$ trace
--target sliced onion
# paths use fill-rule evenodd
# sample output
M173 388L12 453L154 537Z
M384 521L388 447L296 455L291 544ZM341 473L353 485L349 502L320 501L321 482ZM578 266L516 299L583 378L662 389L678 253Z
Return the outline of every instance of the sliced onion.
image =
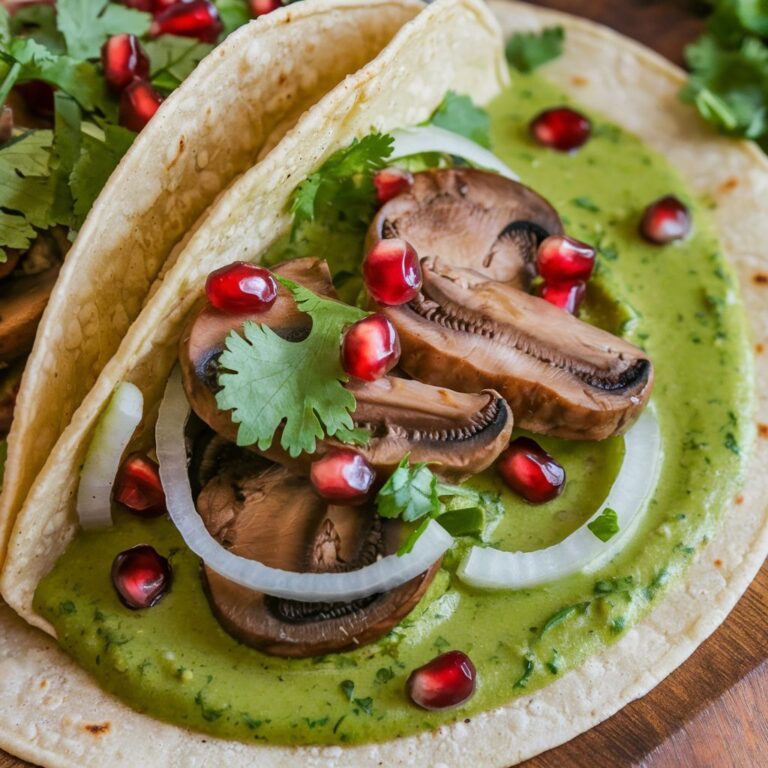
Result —
M453 539L437 522L431 521L411 552L403 556L391 555L358 570L342 573L298 573L270 567L262 563L235 555L223 547L210 535L195 507L188 476L188 466L185 439L185 425L190 412L178 369L170 377L159 413L156 431L156 446L162 483L170 516L189 548L218 574L242 586L272 596L309 602L324 602L349 601L392 589L403 584L424 572L450 548Z
M115 389L107 407L98 422L82 468L76 506L81 526L86 529L109 527L112 523L111 510L111 494L122 456L143 414L143 394L133 383L121 382Z
M493 153L467 138L436 126L430 125L396 130L391 133L394 138L393 159L402 158L426 152L440 152L460 157L479 167L492 170L510 179L517 181L519 177Z
M512 552L489 548L473 547L459 566L458 575L461 580L475 588L498 589L515 589L535 586L561 578L578 571L592 571L614 556L630 538L644 511L656 485L662 458L661 438L657 421L651 409L647 409L625 437L625 454L623 463L605 502L585 524L556 545L532 552ZM616 510L620 531L607 542L600 541L587 526L607 508Z

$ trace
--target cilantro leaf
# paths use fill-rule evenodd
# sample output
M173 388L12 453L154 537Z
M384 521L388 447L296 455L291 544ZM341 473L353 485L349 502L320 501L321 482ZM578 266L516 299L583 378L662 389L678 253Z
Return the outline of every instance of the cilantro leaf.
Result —
M540 33L517 33L508 40L505 49L507 62L521 72L529 73L545 63L558 57L562 54L565 34L562 26L544 28Z
M300 309L312 318L312 327L308 336L301 342L286 341L265 325L248 321L244 325L242 336L233 331L228 336L219 360L222 371L219 375L220 391L215 395L221 410L232 410L232 418L239 426L237 439L238 445L257 444L262 451L271 447L276 432L283 426L280 444L293 458L303 452L314 453L317 440L331 435L345 442L364 442L368 433L354 429L351 413L355 406L354 396L341 385L348 379L340 364L339 348L342 331L348 325L366 316L361 310L330 299L322 298L288 280L277 278L293 295Z
M388 518L400 518L407 522L412 522L427 516L437 516L440 510L440 502L437 492L437 478L425 464L418 464L412 467L408 465L408 456L406 456L378 493L377 498L378 511L381 516Z
M374 172L384 167L392 151L393 138L386 134L374 133L360 140L355 139L350 146L334 153L321 167L298 186L294 192L290 209L294 216L294 233L304 223L320 219L330 226L342 223L363 225L367 227L375 205L375 191L371 177Z
M154 86L167 92L175 89L188 77L200 61L215 47L190 38L171 35L162 35L156 39L145 42L144 47L151 61L151 79Z
M36 4L19 7L14 13L9 25L11 35L30 38L43 45L56 54L64 54L66 50L64 38L58 30L56 24L56 12L53 5Z
M474 104L470 97L463 95L459 95L449 90L431 118L431 124L463 136L486 148L490 148L490 118L486 111Z
M248 23L252 19L246 0L213 0L219 12L226 36L238 28Z
M600 515L587 526L592 533L603 542L609 541L619 530L618 517L616 511L610 508L606 508Z
M66 42L69 55L76 59L98 59L102 45L110 35L125 33L141 36L148 32L152 18L150 14L141 12L107 0L57 0L57 25Z
M82 135L82 151L72 170L70 183L74 204L74 215L73 228L78 229L113 171L137 135L121 126L106 125L104 131L104 139L100 140L88 134Z

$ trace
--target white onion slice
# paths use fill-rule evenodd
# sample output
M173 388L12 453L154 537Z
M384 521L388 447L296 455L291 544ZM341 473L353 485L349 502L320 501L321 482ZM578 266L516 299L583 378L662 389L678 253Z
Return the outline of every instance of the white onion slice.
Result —
M517 181L519 177L493 153L467 138L436 126L429 125L395 130L392 134L394 141L392 158L396 159L427 152L440 152L460 157L482 168L492 170L510 179Z
M661 438L657 421L651 409L647 409L625 437L625 455L622 465L605 502L586 523L558 544L532 552L512 552L489 548L473 547L459 566L458 575L461 580L475 588L498 589L516 589L535 586L561 578L578 571L592 571L610 559L630 538L645 509L657 482L662 459ZM587 525L599 516L605 508L615 509L618 517L619 532L606 543L596 537Z
M98 422L88 449L81 473L76 506L81 526L86 529L110 527L112 523L111 510L111 494L122 456L143 414L143 394L133 383L121 382L115 389L107 407Z
M451 546L453 539L438 523L432 520L409 554L387 556L368 566L345 573L297 573L270 567L262 563L235 555L223 547L210 535L195 507L188 476L188 466L185 439L185 425L190 411L178 369L170 377L160 409L156 430L156 446L162 483L170 516L189 548L218 574L244 587L273 596L310 602L349 601L395 588L424 572Z

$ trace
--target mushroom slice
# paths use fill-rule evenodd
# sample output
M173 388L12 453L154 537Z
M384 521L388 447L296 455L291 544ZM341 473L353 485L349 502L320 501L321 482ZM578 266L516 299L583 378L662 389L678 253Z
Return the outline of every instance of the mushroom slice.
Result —
M530 189L514 181L493 173L472 169L426 170L415 175L411 190L392 199L380 209L369 228L367 246L371 248L377 240L396 237L407 240L421 257L438 258L454 266L474 269L493 279L527 288L535 274L535 258L538 245L546 236L563 233L562 223L556 211L547 201Z
M637 418L650 397L653 379L652 365L640 349L607 332L587 324L546 301L472 271L423 260L424 281L422 291L412 302L401 306L379 308L396 326L402 346L401 366L413 377L470 392L486 387L498 390L514 411L518 425L530 430L569 439L601 439L624 432Z
M330 506L316 495L308 481L276 465L260 472L242 472L242 465L228 465L203 488L197 500L197 509L210 533L234 554L293 572L325 572L353 570L368 565L380 557L396 552L401 542L401 524L397 521L383 519L371 511L357 508ZM348 603L310 603L274 598L237 585L204 566L204 582L212 610L224 629L241 642L270 654L288 657L306 657L347 650L375 641L402 620L422 597L440 567L439 560L425 573L395 589Z
M356 425L368 428L373 436L369 444L358 449L380 474L391 473L405 454L410 453L412 461L436 463L435 471L448 479L459 481L488 467L508 444L513 424L512 413L502 397L492 390L469 394L415 381L388 376L371 383L351 383L347 386L355 396L357 404L353 417ZM244 321L254 317L225 314L207 306L195 318L182 336L179 355L184 386L192 408L199 418L225 439L235 442L238 428L229 412L220 410L216 403L218 360L228 333L241 328ZM254 319L269 325L282 338L301 340L311 328L308 316L300 312L293 301L281 294L271 309ZM278 272L320 293L330 293L332 289L325 264L314 260L286 263ZM317 453L292 459L280 446L278 437L264 454L270 459L304 473L308 472L311 461L339 443L331 439L318 442ZM309 270L307 278L299 273L302 269ZM322 288L323 279L327 280L326 289Z

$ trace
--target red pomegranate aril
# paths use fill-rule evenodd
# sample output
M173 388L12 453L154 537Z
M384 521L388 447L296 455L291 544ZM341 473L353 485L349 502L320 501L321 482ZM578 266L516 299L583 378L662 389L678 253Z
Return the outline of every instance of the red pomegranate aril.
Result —
M206 280L206 296L212 305L225 313L234 314L246 312L260 313L268 310L274 303L278 294L278 284L271 272L265 268L246 262L235 262L211 273Z
M458 706L465 702L474 694L477 677L476 670L472 662L466 654L460 651L449 651L438 656L423 666L418 668L411 673L406 684L408 695L415 704L427 710L442 710Z
M153 0L151 10L153 15L157 16L169 8L182 4L192 2L192 0Z
M373 180L376 191L378 202L382 205L395 197L408 192L412 187L414 180L413 176L410 172L393 167L381 170L374 175Z
M589 139L591 132L591 124L588 118L576 111L567 107L559 107L542 111L533 119L530 125L530 131L533 138L540 145L564 152L569 152L579 148Z
M133 453L123 463L117 475L113 495L114 500L122 505L135 514L142 517L154 517L166 513L166 500L159 474L158 464L142 454Z
M640 224L640 233L648 241L655 244L665 244L684 238L691 232L691 220L690 213L686 205L673 195L669 195L658 199L649 205L645 211Z
M251 15L255 18L268 14L282 7L283 3L279 0L250 0L249 6L250 4Z
M120 97L119 116L119 121L122 126L138 133L142 130L157 111L163 100L161 96L147 81L136 79L124 89Z
M586 293L586 283L583 281L573 281L575 282L551 283L544 283L541 288L540 294L543 299L573 315L577 315L581 304Z
M375 472L362 455L350 449L334 449L325 454L322 458L312 463L310 471L310 479L317 493L325 499L340 504L350 504L363 501L367 497L375 478Z
M564 468L532 439L524 437L520 437L511 442L509 446L502 454L497 465L497 470L507 485L528 502L538 504L550 501L560 495L564 487L566 477Z
M554 283L580 281L587 281L593 272L596 252L592 246L569 237L562 235L553 235L545 239L539 246L537 253L537 270L540 276L548 283Z
M154 38L166 34L194 38L206 43L215 43L223 30L223 26L216 7L208 0L194 0L190 2L177 3L158 13L150 26L150 36Z
M149 59L135 34L120 34L109 38L102 48L102 61L106 81L112 90L119 92L125 88L136 78L145 80L149 77L150 69Z
M152 607L167 593L171 582L171 568L167 559L158 554L154 548L148 545L140 545L117 554L113 562L111 575L114 587L121 601L126 607L136 610Z
M393 238L378 241L365 257L363 264L363 275L367 290L376 301L384 305L397 306L412 300L418 295L422 285L422 274L418 256L414 248L404 240Z
M366 381L373 381L385 375L398 363L401 351L398 335L392 323L381 314L373 314L351 325L346 331L342 339L341 356L343 370L350 376Z

